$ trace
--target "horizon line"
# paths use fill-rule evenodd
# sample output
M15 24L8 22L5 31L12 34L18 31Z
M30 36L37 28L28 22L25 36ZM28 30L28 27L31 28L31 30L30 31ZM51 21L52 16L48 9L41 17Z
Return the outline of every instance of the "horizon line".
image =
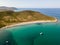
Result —
M10 7L21 8L45 8L43 7L21 7L9 6L0 6L1 7ZM60 8L60 7L44 7L47 8Z

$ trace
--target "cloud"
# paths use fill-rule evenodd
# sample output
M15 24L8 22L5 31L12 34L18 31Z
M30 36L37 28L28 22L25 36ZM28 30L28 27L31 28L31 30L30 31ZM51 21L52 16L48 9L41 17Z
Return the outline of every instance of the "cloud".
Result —
M60 4L59 6L60 2L60 0L0 0L0 6L4 6L15 7L20 7L23 8L21 7L26 8L60 8Z

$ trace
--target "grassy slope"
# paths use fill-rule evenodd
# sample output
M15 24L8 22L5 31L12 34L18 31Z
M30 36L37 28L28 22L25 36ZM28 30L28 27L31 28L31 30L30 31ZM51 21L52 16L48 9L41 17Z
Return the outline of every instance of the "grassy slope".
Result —
M25 22L30 21L43 20L52 20L50 21L55 20L55 18L48 16L45 15L38 12L32 11L23 11L19 12L7 11L3 11L5 12L0 12L0 28L4 26L9 25L15 23Z

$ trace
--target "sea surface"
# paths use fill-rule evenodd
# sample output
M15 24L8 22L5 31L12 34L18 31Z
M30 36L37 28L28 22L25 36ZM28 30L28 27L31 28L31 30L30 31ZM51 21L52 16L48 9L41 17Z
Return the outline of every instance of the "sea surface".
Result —
M36 9L30 8L22 8L15 11L29 10L32 10L40 12L46 15L56 17L58 20L58 22L52 23L39 23L29 24L17 26L5 29L0 31L0 45L60 45L60 9L58 8L56 8L52 9L54 8L49 9L51 8L44 9L34 8Z

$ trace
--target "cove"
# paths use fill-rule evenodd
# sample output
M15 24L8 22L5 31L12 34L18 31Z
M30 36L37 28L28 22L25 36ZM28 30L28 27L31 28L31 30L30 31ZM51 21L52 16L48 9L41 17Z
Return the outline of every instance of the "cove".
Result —
M60 45L60 23L48 23L36 24L37 23L33 24L21 25L9 28L5 29L0 31L0 45ZM6 42L7 41L9 42Z

